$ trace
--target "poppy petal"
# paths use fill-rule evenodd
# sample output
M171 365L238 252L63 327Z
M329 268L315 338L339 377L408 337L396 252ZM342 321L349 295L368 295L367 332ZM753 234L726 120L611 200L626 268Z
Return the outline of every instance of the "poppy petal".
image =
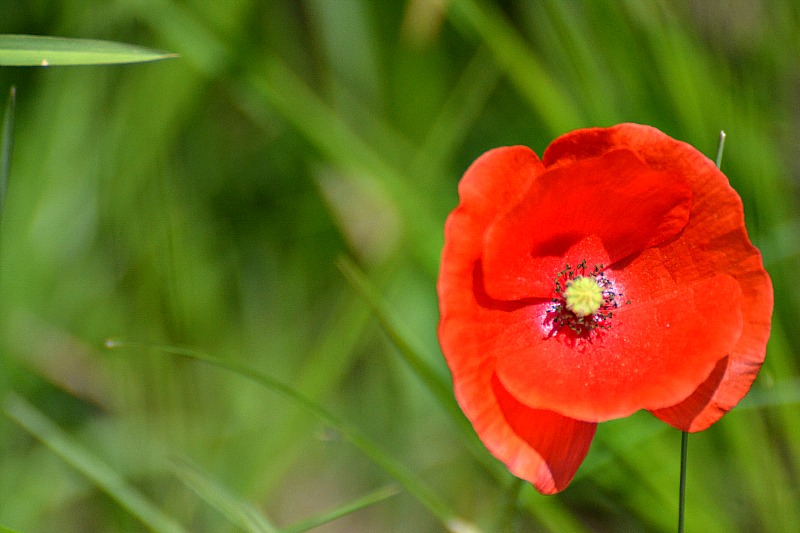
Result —
M484 234L491 222L513 207L525 193L533 182L545 169L532 149L522 146L495 148L483 154L467 170L459 183L460 204L450 215L445 224L445 239L437 288L439 296L441 320L440 325L440 337L447 334L450 320L458 317L472 319L473 313L481 310L473 290L473 275L482 250ZM455 353L459 348L458 339L454 339L451 350Z
M596 236L603 248L583 257L592 265L613 263L632 254L670 239L680 232L687 223L691 205L691 189L681 175L653 170L629 150L617 150L592 159L580 161L548 171L535 181L519 205L495 222L487 232L483 257L486 290L493 298L505 300L552 296L555 276L569 263L569 250L588 236Z
M737 404L748 392L764 360L770 330L773 302L772 282L764 268L759 251L750 243L744 223L744 213L741 200L714 163L690 145L674 139L654 128L637 124L621 124L612 128L593 128L576 131L559 138L548 147L542 158L545 166L562 166L587 157L597 157L612 150L631 149L653 168L673 170L687 177L692 188L693 202L690 220L679 239L662 247L662 257L686 258L689 252L691 256L678 271L683 279L692 279L720 272L728 274L739 282L742 298L743 321L741 334L728 355L727 363L719 365L704 384L686 400L670 408L655 410L654 414L667 423L686 431L700 431L707 428Z
M707 428L737 404L749 390L764 360L770 329L773 300L773 291L769 276L764 269L759 251L751 244L746 231L741 200L714 163L690 145L674 139L651 127L635 124L623 124L607 129L595 128L573 132L554 141L543 154L545 166L561 166L586 157L597 157L609 151L626 148L634 151L653 168L671 170L687 177L692 188L693 204L689 222L678 240L663 245L661 257L672 258L672 264L683 258L682 266L675 273L686 281L722 271L739 282L742 299L743 324L741 334L730 351L726 365L721 363L698 390L687 399L670 408L654 410L654 414L667 423L685 431L699 431Z
M575 339L567 335L549 333L546 321L542 327L542 316L531 316L527 324L518 319L514 327L508 327L505 341L491 344L496 348L498 378L515 398L532 408L553 410L567 417L594 422L627 416L640 409L655 409L673 405L685 399L708 378L718 361L727 354L737 339L743 324L738 304L739 284L731 276L720 275L688 285L671 285L664 279L653 281L659 274L653 271L644 286L634 286L632 279L626 289L634 301L615 310L610 330L597 330L590 339ZM652 284L657 287L652 294L643 295Z
M596 430L596 424L571 419L550 411L532 409L519 402L504 388L497 378L493 375L492 386L498 406L504 418L517 437L510 442L501 428L490 429L481 427L479 434L493 452L504 461L512 473L533 483L541 493L550 494L563 490L570 482L587 454Z
M509 316L507 308L484 305L488 298L482 290L473 290L482 280L479 261L485 230L493 219L516 203L543 168L535 154L526 147L513 147L493 150L480 157L468 170L459 185L461 204L448 218L445 228L445 243L438 286L442 319L439 328L440 342L452 373L456 398L482 440L493 454L505 463L514 474L529 481L542 493L550 494L565 489L587 452L596 428L595 424L576 421L551 412L529 409L513 399L494 378L494 358L481 347L492 334L504 330ZM486 329L474 328L475 320L485 325Z
M492 371L493 359L480 356L480 351L470 352L461 350L457 362L451 358L450 363L454 373L454 388L457 400L480 438L490 452L505 464L514 475L530 482L543 494L552 494L564 489L570 482L589 450L596 428L596 424L574 420L550 411L532 409L522 404L506 391Z
M459 209L469 212L469 216L481 221L487 225L515 206L527 192L536 177L543 172L544 168L535 152L526 146L513 146L493 149L480 156L470 167L459 182L458 189L460 202ZM475 228L482 235L486 227Z

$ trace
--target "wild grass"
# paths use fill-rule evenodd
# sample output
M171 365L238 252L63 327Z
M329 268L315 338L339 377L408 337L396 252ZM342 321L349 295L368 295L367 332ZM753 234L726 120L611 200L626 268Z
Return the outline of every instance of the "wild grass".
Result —
M524 143L540 153L551 139L571 129L629 121L650 124L714 157L720 129L728 133L722 167L744 200L747 225L773 279L777 303L767 361L750 395L717 425L690 438L686 524L689 531L800 531L800 329L798 179L800 7L793 1L716 3L657 1L592 2L459 0L390 2L305 0L211 0L21 3L1 0L0 32L108 39L178 53L179 59L138 65L0 69L0 91L16 86L14 149L0 232L0 525L18 531L365 531L675 531L677 522L680 434L644 413L601 425L591 452L568 491L546 498L514 478L482 448L454 405L436 336L438 315L435 287L444 218L457 202L456 183L469 163L489 147ZM130 342L132 347L108 350L106 339ZM212 366L186 354L210 354ZM184 357L164 352L163 346L179 347Z

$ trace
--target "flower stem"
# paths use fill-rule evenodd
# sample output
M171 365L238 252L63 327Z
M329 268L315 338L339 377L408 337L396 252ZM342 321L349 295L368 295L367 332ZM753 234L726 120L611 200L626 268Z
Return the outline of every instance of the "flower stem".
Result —
M679 496L678 529L678 533L684 533L685 506L686 476L687 468L687 459L688 439L689 433L683 430L681 440L681 460L680 473Z
M681 457L679 489L678 531L678 533L684 533L685 515L685 501L686 483L687 463L688 441L689 433L683 430L681 440ZM719 140L715 164L720 169L723 154L726 136L725 132L721 130Z
M681 460L680 471L679 494L678 529L678 533L684 533L685 513L685 502L686 482L687 462L688 440L689 433L683 430L681 441ZM726 136L725 132L721 130L719 140L715 164L720 169L723 154Z
M716 160L715 161L717 168L721 168L721 163L724 147L726 136L725 132L721 130L719 140Z

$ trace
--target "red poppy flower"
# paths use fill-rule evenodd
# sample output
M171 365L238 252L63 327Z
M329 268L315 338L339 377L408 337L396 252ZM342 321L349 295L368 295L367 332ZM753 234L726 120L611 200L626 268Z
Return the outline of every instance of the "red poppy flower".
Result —
M493 149L474 162L459 184L460 204L448 217L438 287L441 317L438 337L452 374L456 398L487 448L516 475L529 481L542 493L556 493L568 485L588 451L598 422L626 416L643 408L678 429L694 432L708 428L746 395L764 359L773 302L771 282L745 230L741 200L715 165L695 149L648 126L624 124L613 127L576 130L553 141L540 160L531 149L519 146Z

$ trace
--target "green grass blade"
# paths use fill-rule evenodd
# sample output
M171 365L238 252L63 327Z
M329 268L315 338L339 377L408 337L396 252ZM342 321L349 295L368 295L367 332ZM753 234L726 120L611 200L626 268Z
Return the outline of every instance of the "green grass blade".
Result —
M212 365L235 373L287 398L335 430L346 440L358 449L374 463L392 477L434 515L450 531L454 524L468 524L462 519L445 502L403 465L381 449L378 445L354 427L340 420L321 406L299 393L291 387L273 378L254 369L238 363L221 359L195 350L172 346L155 346L125 341L109 340L105 342L107 348L127 348L154 349L162 352L186 357Z
M428 388L440 404L459 428L465 438L465 444L474 457L490 472L498 479L504 479L506 474L494 459L490 458L484 446L478 439L471 425L456 402L449 382L432 368L421 351L399 325L398 321L382 298L366 277L351 260L343 257L336 264L349 284L369 306L379 323L406 363Z
M146 62L176 57L175 55L134 45L109 41L41 36L0 34L0 66L35 66L94 65Z
M388 307L366 277L352 261L345 257L341 257L337 262L339 270L350 285L369 306L382 327L399 351L405 361L427 386L436 398L455 419L463 419L461 412L454 400L451 389L445 378L438 373L426 362L426 358L410 339L408 334L401 331Z
M430 200L409 184L403 173L391 165L362 138L298 76L276 58L267 58L260 67L244 77L241 83L235 89L235 96L244 110L257 110L265 102L310 141L319 152L344 169L369 176L378 180L386 190L401 213L408 232L409 249L434 276L437 271L441 245L440 241L430 237L439 234L440 221L434 218ZM261 118L253 114L254 121L262 122Z
M5 199L10 169L13 145L13 139L15 119L16 88L12 86L10 90L4 115L2 129L2 134L0 138L0 216L2 216L5 204Z
M273 533L279 531L265 517L248 503L233 494L214 480L206 473L187 461L180 460L174 463L173 469L180 480L211 506L217 510L231 522L245 531L252 533Z
M432 176L447 173L447 164L462 145L498 84L501 75L488 47L482 46L474 55L466 67L433 121L423 143L414 158L410 174L415 175L426 173Z
M332 522L342 517L370 506L381 502L399 493L397 487L391 486L386 486L347 504L341 506L311 518L302 521L281 530L280 533L302 533L310 530L322 525Z
M478 35L491 50L498 64L505 72L523 97L527 99L533 110L538 113L551 132L560 133L586 124L586 120L583 112L535 53L508 21L499 8L489 3L476 0L454 0L447 13L459 25L467 26L470 31Z
M38 439L66 462L88 478L141 522L154 531L164 533L184 533L184 529L171 518L165 515L136 490L128 484L122 476L110 466L72 439L44 415L22 398L12 393L7 396L3 403L3 410L14 421Z
M760 408L800 404L800 378L782 380L772 385L768 388L758 387L754 387L744 399L739 404L739 408Z
M328 395L342 378L352 363L358 344L371 317L367 308L356 295L348 294L337 301L332 311L332 320L321 329L319 339L309 350L308 357L299 369L293 382L295 390L310 399L317 402ZM274 450L274 455L261 457L252 466L259 474L257 494L265 497L275 488L286 469L297 460L302 451L296 444L297 439L309 432L315 421L301 415L300 407L293 405L281 410L276 419L276 427L280 427L281 431L268 433L263 443L264 449Z

